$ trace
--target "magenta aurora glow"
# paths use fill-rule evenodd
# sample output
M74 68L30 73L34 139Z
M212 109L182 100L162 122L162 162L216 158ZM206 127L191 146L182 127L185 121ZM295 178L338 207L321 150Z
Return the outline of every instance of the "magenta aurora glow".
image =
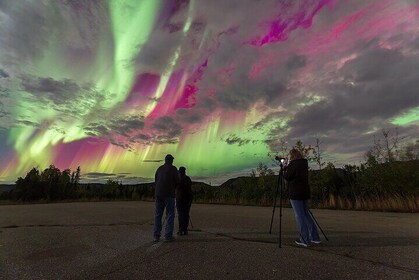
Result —
M150 179L166 153L174 154L176 166L185 165L193 178L212 182L247 173L260 162L271 163L267 153L279 151L280 138L292 145L298 138L307 144L313 144L316 137L321 139L326 158L339 166L348 163L359 163L376 135L384 128L395 128L406 141L418 139L419 117L419 0L295 0L131 0L89 1L73 0L28 1L2 0L0 4L0 182L13 182L34 167L45 168L52 163L61 169L81 167L85 181L117 177L129 183Z

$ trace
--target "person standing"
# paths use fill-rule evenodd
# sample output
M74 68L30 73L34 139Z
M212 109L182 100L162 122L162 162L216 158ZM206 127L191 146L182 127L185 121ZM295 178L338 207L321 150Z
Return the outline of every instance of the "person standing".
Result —
M301 153L296 149L292 149L290 152L290 163L284 168L285 170L283 177L288 181L289 198L294 212L299 231L299 238L294 242L298 245L306 247L313 243L317 244L321 243L317 228L313 219L309 212L308 203L308 199L310 199L310 190L308 182L308 161L302 157Z
M154 227L154 232L153 230L154 237L153 242L159 242L162 228L162 217L165 208L166 210L165 241L174 241L173 234L175 211L175 190L179 184L179 174L177 168L173 164L174 157L170 154L165 155L165 164L160 166L156 171L155 176L155 204Z
M186 168L182 166L179 168L180 182L179 186L176 192L176 205L178 213L179 230L178 233L180 235L188 235L188 230L189 220L190 216L189 215L192 202L192 188L191 190L192 182L190 177L186 175Z

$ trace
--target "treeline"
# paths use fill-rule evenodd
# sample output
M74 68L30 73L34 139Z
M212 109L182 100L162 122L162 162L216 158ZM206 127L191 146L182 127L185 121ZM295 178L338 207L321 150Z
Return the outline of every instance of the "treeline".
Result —
M419 159L405 162L394 162L383 164L354 166L348 165L343 168L335 168L331 163L321 170L310 170L309 175L309 183L311 187L311 203L313 207L335 209L395 211L412 212L419 212ZM278 180L278 175L269 174L251 177L242 177L231 179L217 188L202 184L194 185L195 201L200 202L270 206L273 202L277 192ZM288 195L287 184L285 183L282 196L287 199ZM289 202L285 199L282 204L289 207Z
M369 163L358 166L347 165L343 168L335 168L331 163L321 170L311 170L308 175L312 193L311 203L315 207L338 209L369 210L383 210L413 212L419 212L419 160L404 161L397 161L386 163ZM55 166L51 166L40 173L35 167L23 178L19 178L16 182L16 189L1 193L0 199L15 200L24 202L69 200L88 201L115 200L137 200L152 201L154 197L154 183L146 183L134 185L124 185L120 182L113 180L109 180L104 184L95 183L83 184L79 183L80 168L74 174L68 170L60 171ZM194 202L268 206L273 205L278 185L278 176L273 174L266 165L260 164L257 169L257 173L247 177L241 177L228 180L220 186L212 186L199 182L194 182L192 188L194 196ZM287 199L287 185L284 183L283 197ZM289 206L288 200L284 199L283 204Z
M51 165L41 172L36 168L31 169L26 175L25 178L19 177L16 182L16 187L15 191L10 193L13 199L25 201L49 200L47 201L77 198L77 190L80 179L80 167L78 167L76 171L71 172L70 168L62 171L53 165Z
M311 203L316 207L339 209L370 210L383 210L413 212L419 212L419 141L402 146L398 145L398 138L390 137L389 132L383 131L383 139L374 139L374 144L366 154L366 161L358 166L352 165L346 165L342 168L337 168L330 162L326 163L322 160L324 156L320 148L320 141L316 138L316 146L305 146L300 140L294 145L311 163L317 165L318 169L309 171L309 183L311 187ZM154 199L154 183L148 183L133 185L125 185L115 180L109 180L104 184L80 184L80 166L75 172L68 169L61 171L53 165L40 172L36 167L29 171L25 177L16 179L16 189L0 193L0 199L12 200L25 202L39 201L76 200L89 201L112 200L143 200L150 201ZM277 193L278 179L278 173L261 163L248 176L231 179L219 186L211 186L204 183L194 182L192 187L195 202L271 206ZM283 197L287 198L287 188L286 183L283 192ZM283 149L282 155L287 155L287 149ZM284 199L284 206L289 203Z
M401 144L402 139L397 135L397 131L383 130L381 138L375 138L372 146L365 154L365 162L358 165L346 165L342 168L336 168L332 162L324 162L325 155L321 149L321 141L317 138L314 146L306 145L298 140L292 147L297 149L318 169L309 171L309 182L311 189L311 203L315 207L338 209L367 210L382 210L412 212L419 212L419 141ZM202 202L225 203L256 205L272 205L277 191L278 181L278 175L265 164L260 163L255 170L251 171L250 177L242 177L230 180L219 187L197 186L194 192L196 193L195 199ZM281 140L281 148L280 155L287 155L289 150L285 141ZM287 188L286 183L282 197L287 197ZM286 199L283 204L289 204Z
M80 178L81 170L79 166L75 172L68 169L62 171L53 165L51 165L43 171L39 171L36 167L31 169L24 178L20 177L17 179L15 188L11 190L0 193L0 200L9 200L27 202L36 202L40 201L48 202L52 201L69 200L96 201L103 200L150 200L154 199L154 183L149 183L134 185L124 185L116 180L109 179L105 184L97 183L80 183Z

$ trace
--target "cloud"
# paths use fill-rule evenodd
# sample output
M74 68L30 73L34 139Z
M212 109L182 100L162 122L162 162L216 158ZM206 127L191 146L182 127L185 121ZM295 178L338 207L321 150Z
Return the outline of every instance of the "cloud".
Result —
M416 77L419 75L419 57L403 53L398 50L391 50L374 47L358 54L355 58L347 61L336 73L329 83L315 85L309 89L316 92L324 97L312 104L304 105L299 109L294 105L295 114L287 124L287 138L295 140L300 139L312 142L315 136L322 138L329 151L344 153L353 153L365 150L371 143L371 131L378 131L383 128L394 126L389 123L390 119L419 105L418 95L419 81ZM276 135L281 131L279 127L272 131L267 140L272 141Z
M419 50L419 36L417 37L412 41L411 45L415 50Z
M277 105L281 95L285 93L286 89L285 84L287 82L272 73L258 80L253 80L249 79L250 66L241 65L239 69L235 72L233 74L229 85L224 87L220 87L215 96L218 103L223 109L231 109L239 111L246 111L258 101L261 100L272 106Z
M292 70L302 68L307 64L307 57L303 55L294 55L290 57L286 63L285 67L290 70Z
M132 149L132 144L137 142L138 137L138 131L143 129L145 125L143 116L133 115L125 115L121 114L108 120L104 119L103 121L97 122L93 122L84 127L86 134L90 136L99 137L103 136L109 139L110 143L116 146L118 146L124 149Z
M186 108L181 108L176 110L176 114L175 119L181 123L192 124L198 124L202 122L205 118L209 116L216 111L217 105L216 101L212 98L198 94L196 104L194 107L185 109Z
M92 178L99 178L116 176L116 174L114 173L110 173L94 172L91 172L83 174L85 177Z
M242 146L247 144L251 142L252 141L248 139L244 139L234 134L231 135L230 135L225 139L224 140L227 144L231 145L235 145Z
M60 81L55 80L49 77L45 78L36 77L30 76L24 76L22 79L22 85L24 90L30 93L39 98L52 101L56 104L66 103L77 95L81 89L77 83L69 79L65 79Z
M171 117L167 116L163 116L158 118L151 126L152 132L151 142L158 144L170 143L172 144L178 142L178 138L182 131L182 127Z
M142 49L136 58L135 58L133 62L137 68L143 72L160 74L171 64L174 59L177 50L182 38L182 32L170 33L165 30L161 30L157 30L143 46L138 46Z
M124 184L129 184L148 183L153 181L153 178L148 178L136 176L126 176L131 174L129 173L113 173L93 172L88 172L90 173L82 174L81 178L81 182L84 183L105 183L109 180L115 180Z
M143 162L149 162L152 163L161 162L164 160L143 160Z
M0 78L8 78L9 76L9 74L4 70L0 68Z
M5 60L12 64L16 64L21 61L30 60L41 56L43 51L48 44L48 38L52 31L56 27L47 15L47 8L45 3L26 2L28 3L11 1L2 7L3 16L0 17L1 23L0 32L2 35L0 38L0 44L3 46L1 52L3 56L1 60L5 61ZM31 38L31 40L27 40L27 38Z
M86 66L86 62L91 62L91 55L98 42L100 34L99 30L105 30L107 23L104 16L108 12L106 3L102 1L47 1L41 2L31 1L25 2L5 0L1 1L0 12L0 32L2 35L0 38L1 52L0 60L13 67L19 69L20 63L28 63L44 58L45 51L52 46L59 48L65 49L64 57L61 57L61 61L68 61L81 64ZM71 55L70 59L66 55Z
M39 127L39 123L34 122L27 120L19 120L15 123L20 124L25 126L38 127Z
M93 122L83 128L88 136L104 136L109 139L110 143L125 149L131 150L135 144L143 144L147 145L158 144L163 144L167 143L171 144L179 142L179 137L182 131L182 126L170 116L164 116L160 117L146 127L144 117L140 116L120 115L107 121L97 122Z
M281 110L282 111L277 111L270 113L264 117L259 121L251 125L251 129L257 129L262 128L273 121L279 121L282 119L286 119L287 116L286 115L287 113Z

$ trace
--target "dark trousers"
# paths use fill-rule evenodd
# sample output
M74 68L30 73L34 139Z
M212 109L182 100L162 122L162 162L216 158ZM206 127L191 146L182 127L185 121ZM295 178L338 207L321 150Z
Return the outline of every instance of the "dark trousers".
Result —
M192 200L188 199L186 200L180 199L182 200L176 200L176 205L178 213L179 231L181 232L185 232L188 230L189 220L189 216Z

